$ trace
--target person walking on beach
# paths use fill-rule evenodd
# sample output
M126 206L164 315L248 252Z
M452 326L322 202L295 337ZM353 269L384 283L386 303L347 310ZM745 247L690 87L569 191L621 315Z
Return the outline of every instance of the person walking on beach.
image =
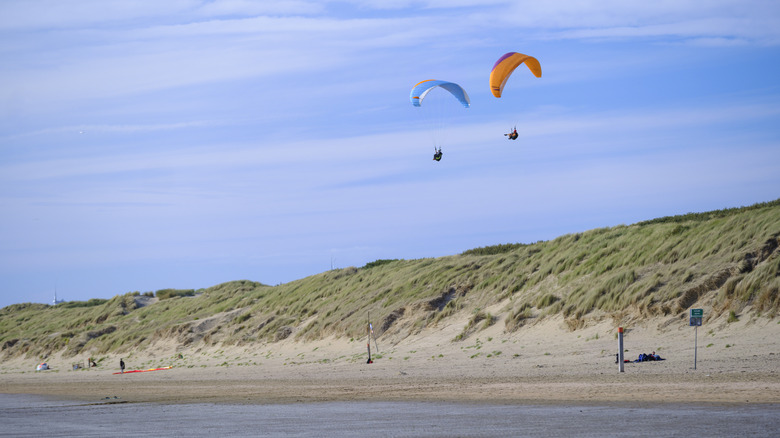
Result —
M122 373L124 372L125 364L122 358L120 358L120 364L119 362L120 368L120 372Z

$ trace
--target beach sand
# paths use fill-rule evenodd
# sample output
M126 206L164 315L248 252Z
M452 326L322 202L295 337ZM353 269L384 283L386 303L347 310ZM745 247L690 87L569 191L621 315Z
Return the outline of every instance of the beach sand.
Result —
M72 370L73 361L84 363L89 354L72 358L54 355L45 359L53 370L35 372L39 358L9 358L0 363L0 393L38 395L91 402L232 403L265 404L334 401L440 401L512 404L604 404L645 403L743 404L780 403L780 322L776 319L746 316L731 324L723 318L708 321L696 331L680 318L656 319L625 327L624 358L634 360L641 353L657 352L665 361L624 364L624 373L614 359L618 349L617 328L607 319L571 332L561 318L549 318L508 335L502 322L455 342L467 322L463 319L400 339L378 337L379 354L373 351L374 363L366 365L366 339L332 339L303 343L292 340L249 346L198 346L185 350L174 344L154 344L144 350L104 356L98 368ZM120 356L129 370L173 366L168 370L117 375ZM696 370L693 364L696 334Z

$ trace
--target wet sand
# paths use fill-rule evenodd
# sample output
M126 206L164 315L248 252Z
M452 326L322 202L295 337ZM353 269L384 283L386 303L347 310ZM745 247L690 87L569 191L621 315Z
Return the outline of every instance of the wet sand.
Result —
M154 403L83 403L68 401L53 401L36 397L0 395L0 423L15 436L236 436L361 437L368 436L395 437L443 436L648 436L665 437L687 435L694 429L697 436L725 436L761 437L772 436L780 425L776 405L711 406L702 407L684 404L624 404L607 406L555 405L515 405L433 402L331 402L296 404L253 404L207 403L163 405Z

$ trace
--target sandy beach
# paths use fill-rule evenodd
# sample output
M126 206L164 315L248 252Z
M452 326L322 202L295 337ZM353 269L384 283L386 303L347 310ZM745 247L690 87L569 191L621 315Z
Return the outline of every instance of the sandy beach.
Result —
M264 404L333 401L422 401L521 404L622 404L627 403L780 404L780 323L764 317L744 318L731 324L723 320L708 321L696 332L680 319L659 319L625 327L624 358L634 360L641 353L657 352L663 361L624 364L624 372L620 372L614 356L618 349L617 330L609 319L574 331L568 330L562 320L553 318L524 328L513 334L504 333L501 323L458 341L453 341L464 325L457 323L429 329L404 339L378 339L379 353L373 352L374 363L366 364L366 339L330 339L307 343L289 341L245 347L212 346L181 349L174 345L156 344L142 351L107 356L97 368L72 370L73 361L86 362L86 357L65 358L55 355L46 359L52 370L35 372L36 359L13 358L3 361L0 370L0 394L33 394L89 402L233 403ZM172 366L168 371L116 374L120 357L127 363L127 370ZM693 362L696 341L696 370Z

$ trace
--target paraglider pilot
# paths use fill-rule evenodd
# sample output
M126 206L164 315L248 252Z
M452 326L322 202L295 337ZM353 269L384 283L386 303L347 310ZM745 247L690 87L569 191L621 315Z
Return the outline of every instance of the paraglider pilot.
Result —
M443 154L441 150L441 148L440 146L437 150L435 147L435 152L433 158L433 160L437 161L437 162L441 160Z
M518 137L518 133L515 127L511 133L505 134L504 135L508 137L509 140L516 140Z

